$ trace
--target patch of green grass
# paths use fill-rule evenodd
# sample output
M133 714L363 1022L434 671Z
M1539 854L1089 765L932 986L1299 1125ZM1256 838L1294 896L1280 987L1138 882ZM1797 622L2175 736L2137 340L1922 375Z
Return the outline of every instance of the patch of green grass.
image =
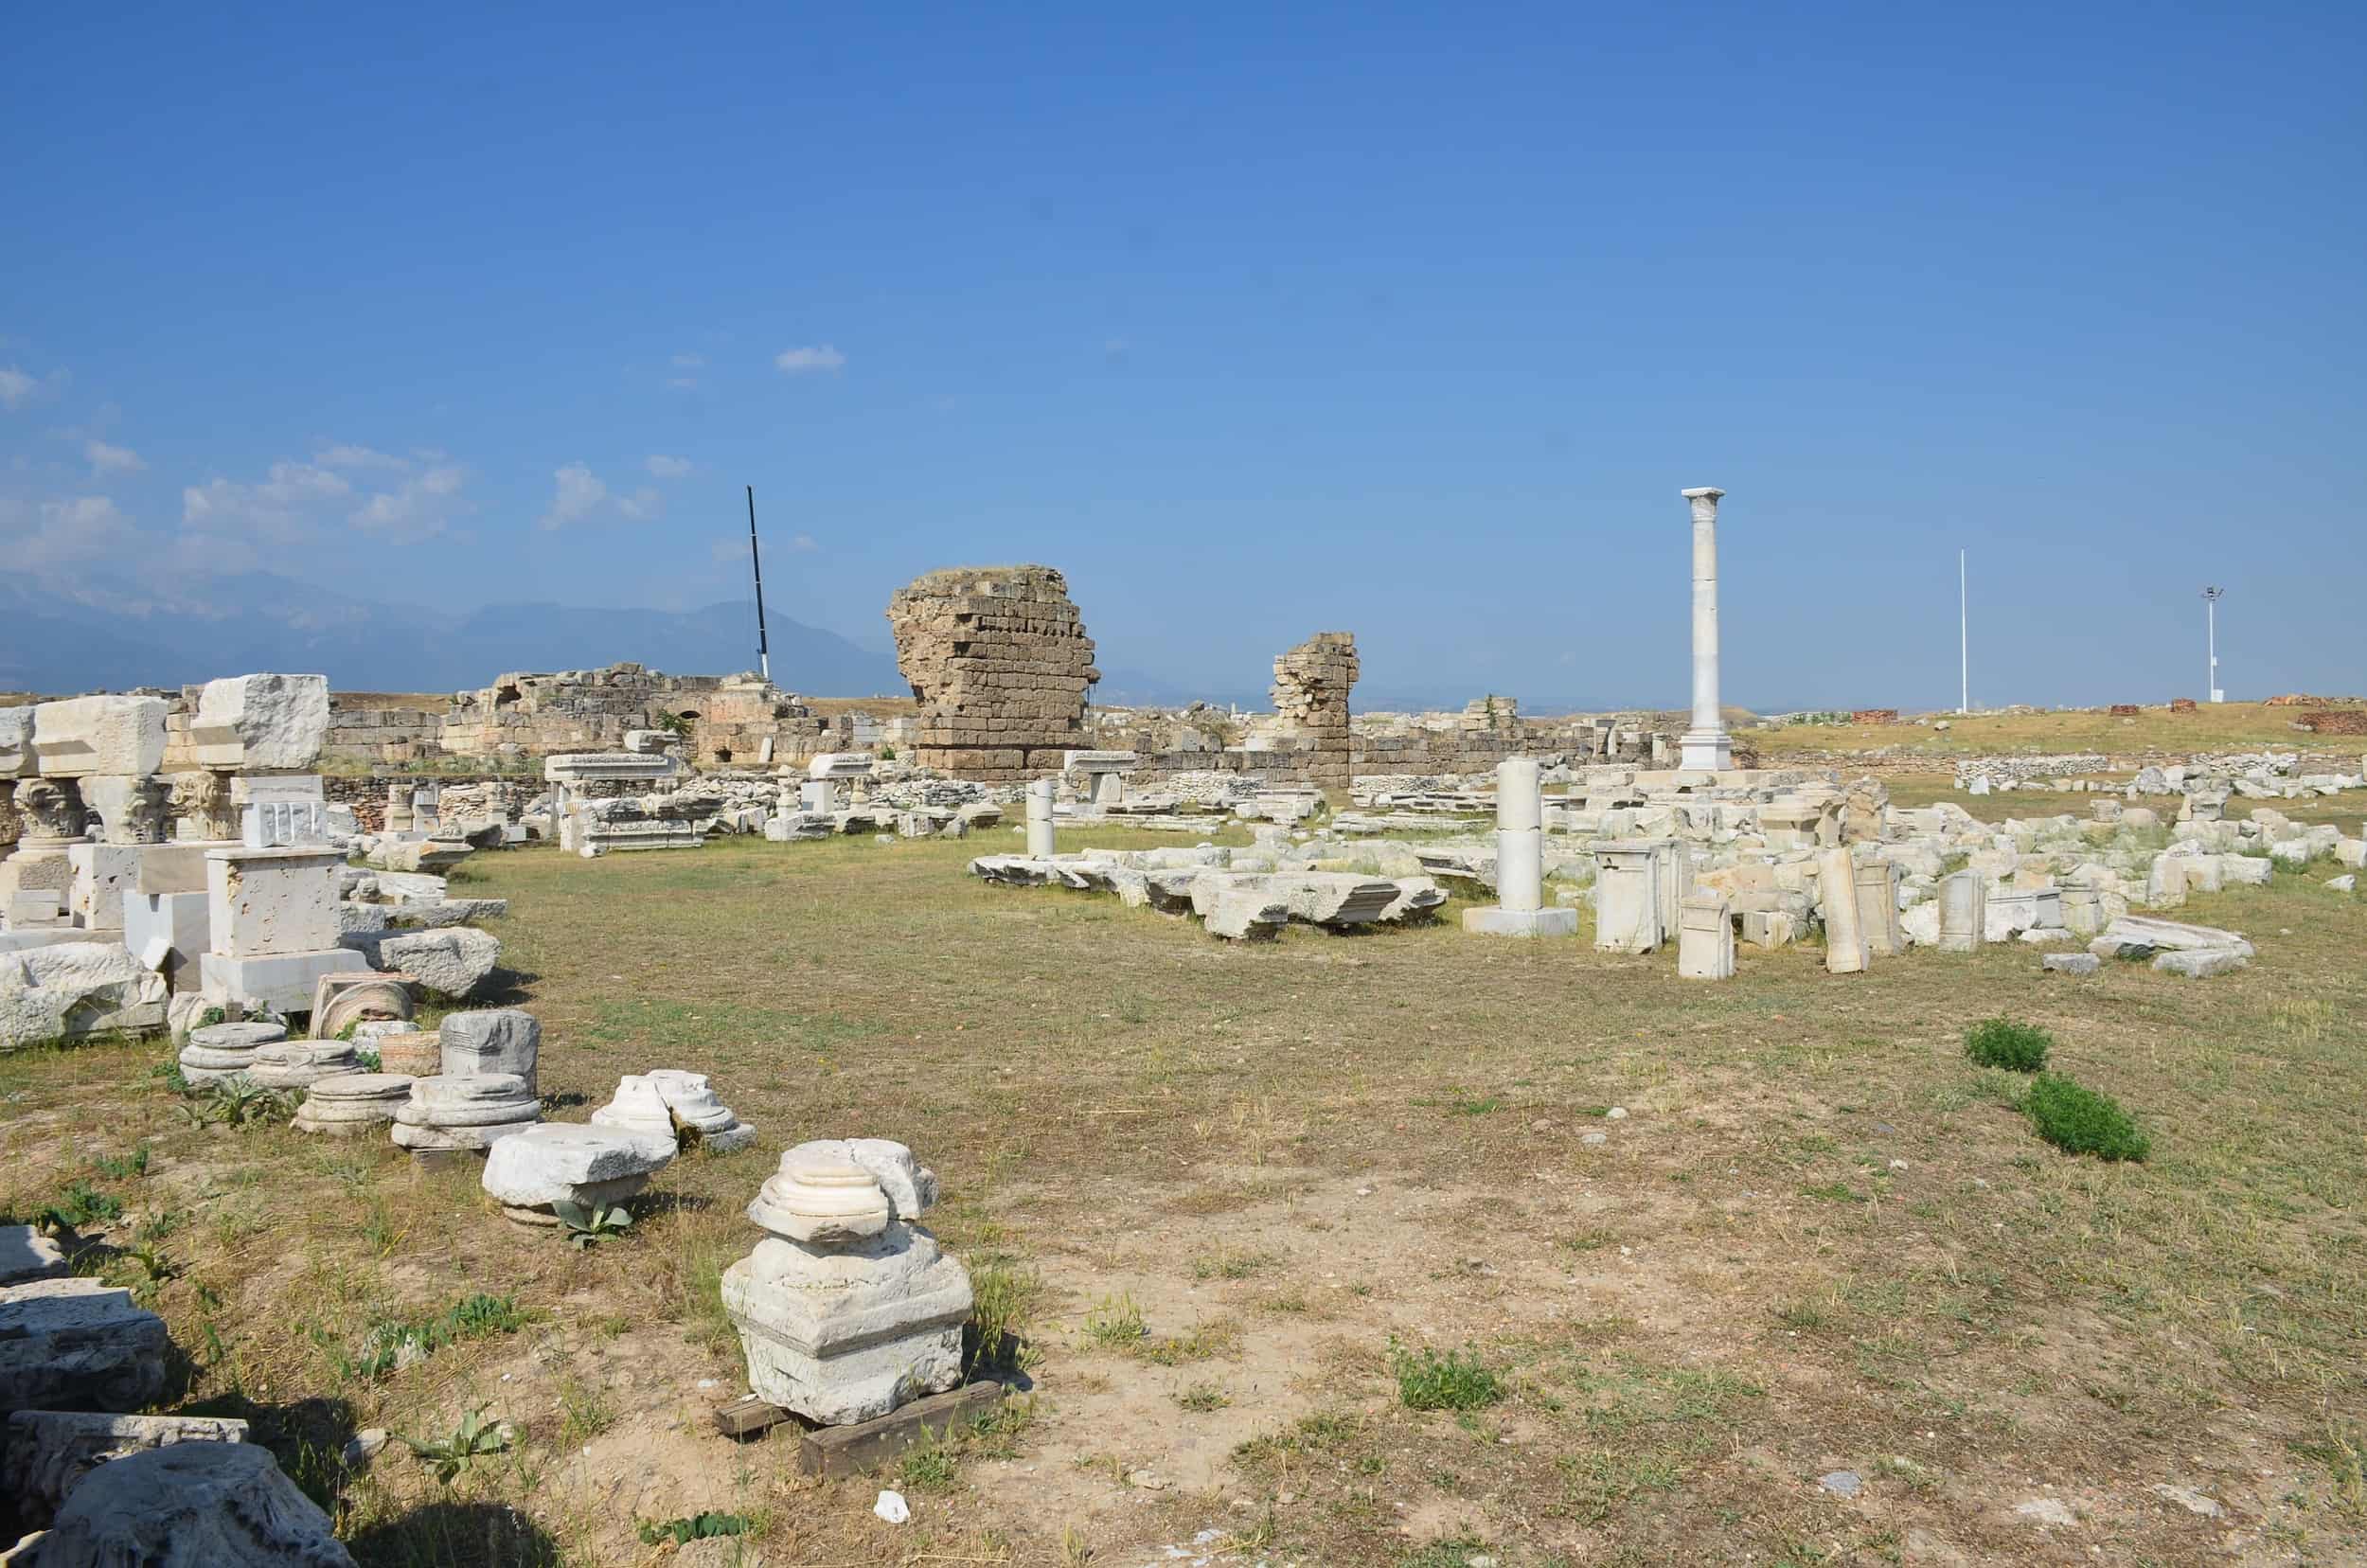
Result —
M1229 1395L1221 1386L1209 1382L1199 1382L1174 1395L1176 1403L1183 1409L1196 1413L1208 1413L1227 1407L1232 1402Z
M1857 1203L1864 1201L1864 1195L1850 1187L1845 1183L1832 1182L1800 1188L1800 1196L1836 1203Z
M1044 1291L1040 1274L1006 1258L996 1258L978 1267L970 1274L974 1300L971 1320L965 1327L966 1375L970 1378L1007 1376L1022 1371L1034 1357L1023 1333Z
M116 1157L98 1155L91 1157L90 1164L93 1169L102 1176L116 1180L124 1180L135 1177L144 1177L148 1171L151 1154L149 1146L141 1145L126 1156Z
M1101 1299L1088 1313L1085 1326L1088 1339L1096 1346L1114 1349L1131 1349L1145 1339L1148 1329L1139 1306L1130 1294L1121 1293Z
M514 1297L494 1297L477 1292L441 1312L422 1319L382 1321L372 1326L351 1352L338 1352L334 1357L340 1376L349 1381L374 1379L422 1359L447 1345L516 1330L534 1320L531 1313L517 1308Z
M121 1217L124 1205L120 1200L95 1187L87 1180L77 1180L56 1198L34 1212L33 1222L44 1229L60 1230L80 1230L94 1224L110 1222Z
M1463 1568L1473 1556L1488 1555L1488 1544L1477 1536L1458 1535L1435 1541L1399 1555L1395 1560L1393 1568Z
M2057 1075L2040 1074L2034 1081L2023 1104L2042 1138L2070 1153L2091 1153L2109 1161L2144 1161L2149 1152L2149 1140L2114 1098Z
M1392 1339L1389 1359L1403 1404L1415 1410L1473 1410L1496 1403L1508 1392L1501 1379L1481 1361L1476 1351L1468 1347L1441 1354L1426 1346L1418 1352L1405 1350Z
M2038 1073L2045 1067L2054 1039L2046 1029L1998 1016L1980 1021L1966 1030L1965 1055L1977 1065L2022 1073Z

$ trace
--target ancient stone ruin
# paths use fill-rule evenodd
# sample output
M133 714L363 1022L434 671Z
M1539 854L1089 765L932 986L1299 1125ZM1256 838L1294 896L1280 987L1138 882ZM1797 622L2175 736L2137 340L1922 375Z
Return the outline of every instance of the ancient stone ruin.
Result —
M1351 785L1354 767L1354 743L1350 724L1349 694L1361 669L1352 633L1324 632L1276 657L1272 693L1283 734L1310 742L1313 755L1302 770L1306 780L1319 788L1345 792Z
M970 779L1006 782L1061 770L1063 751L1091 746L1083 721L1091 687L1101 678L1092 662L1095 650L1060 572L1045 565L959 567L930 573L897 592L886 610L898 646L899 665L921 708L916 761Z

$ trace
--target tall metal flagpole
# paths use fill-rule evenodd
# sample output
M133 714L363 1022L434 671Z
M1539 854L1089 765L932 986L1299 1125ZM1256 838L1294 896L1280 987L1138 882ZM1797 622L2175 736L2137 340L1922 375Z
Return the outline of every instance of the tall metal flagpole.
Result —
M2208 586L2201 591L2207 606L2207 636L2208 674L2206 689L2210 703L2217 704L2224 701L2223 691L2219 685L2216 649L2216 603L2223 596L2224 590L2216 586Z
M759 643L759 658L760 673L766 681L770 681L769 651L766 633L754 494L752 484L747 489L751 546L752 569L754 575Z
M1966 551L1960 547L1960 667L1962 685L1960 690L1960 715L1968 714L1968 599L1966 570Z

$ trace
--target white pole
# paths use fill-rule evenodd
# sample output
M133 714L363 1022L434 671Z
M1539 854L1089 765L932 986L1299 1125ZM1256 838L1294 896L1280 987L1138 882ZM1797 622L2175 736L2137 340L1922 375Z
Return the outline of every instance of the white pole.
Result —
M1960 546L1960 671L1962 684L1960 689L1960 715L1968 714L1969 708L1968 690L1968 597L1965 550Z

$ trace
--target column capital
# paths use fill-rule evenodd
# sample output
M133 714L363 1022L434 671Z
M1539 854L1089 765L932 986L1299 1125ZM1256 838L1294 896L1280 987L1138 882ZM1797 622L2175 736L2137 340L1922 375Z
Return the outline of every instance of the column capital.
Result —
M1689 500L1699 500L1705 499L1714 502L1721 498L1726 492L1721 489L1714 487L1699 487L1681 490L1681 497Z

